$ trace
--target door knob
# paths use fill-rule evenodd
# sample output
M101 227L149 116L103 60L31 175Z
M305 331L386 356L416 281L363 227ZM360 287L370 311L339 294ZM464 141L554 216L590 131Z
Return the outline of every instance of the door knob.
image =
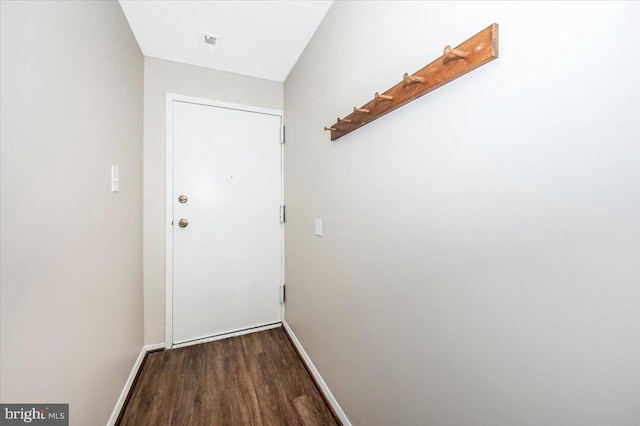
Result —
M179 220L178 225L182 228L184 228L188 226L188 220L183 218Z
M178 197L178 201L183 204L187 202L188 199L186 195L181 195Z

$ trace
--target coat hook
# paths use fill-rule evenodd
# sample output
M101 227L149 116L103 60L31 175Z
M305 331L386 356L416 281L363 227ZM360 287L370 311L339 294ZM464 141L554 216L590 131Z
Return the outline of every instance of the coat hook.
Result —
M446 45L444 49L444 54L446 55L450 53L460 58L465 58L468 56L468 52L464 52L456 49L452 49L450 45Z
M326 127L325 125L324 130L325 131L329 131L327 130L334 132L332 131L337 131L337 129L333 127Z
M368 113L367 114L371 112L369 111L371 110L362 108L354 107L354 112Z
M353 121L349 119L342 119L338 117L337 119L337 123L338 122L353 123Z
M380 95L377 91L374 96L375 99L392 100L393 100L393 96L387 95Z
M423 83L426 80L422 77L415 76L413 75L409 75L408 73L404 73L403 78L404 82L407 84L411 84L415 82Z

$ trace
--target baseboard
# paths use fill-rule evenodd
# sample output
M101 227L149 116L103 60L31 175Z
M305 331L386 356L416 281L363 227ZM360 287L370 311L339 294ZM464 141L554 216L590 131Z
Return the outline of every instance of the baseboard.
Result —
M164 348L164 344L156 344L144 346L141 350L134 364L129 376L117 401L111 416L106 426L114 426L126 401L130 391L133 385L144 360L148 352L156 351Z
M346 415L340 406L311 360L309 356L287 322L283 320L283 325L286 332L302 358L307 368L312 375L317 384L336 415L344 426L352 426Z

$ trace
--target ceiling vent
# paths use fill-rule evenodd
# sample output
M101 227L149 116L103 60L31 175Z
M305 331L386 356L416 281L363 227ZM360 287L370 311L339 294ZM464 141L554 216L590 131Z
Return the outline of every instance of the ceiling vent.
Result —
M220 53L221 47L221 37L215 34L204 32L200 32L198 35L198 46L200 51L205 53L217 55Z

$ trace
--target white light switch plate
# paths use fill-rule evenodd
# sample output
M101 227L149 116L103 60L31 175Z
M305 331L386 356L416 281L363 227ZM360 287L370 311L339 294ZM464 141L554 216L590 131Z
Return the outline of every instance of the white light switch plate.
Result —
M111 168L111 192L119 192L119 173L118 166L112 165Z
M316 219L315 222L315 235L318 236L322 236L323 234L323 221L319 219Z

